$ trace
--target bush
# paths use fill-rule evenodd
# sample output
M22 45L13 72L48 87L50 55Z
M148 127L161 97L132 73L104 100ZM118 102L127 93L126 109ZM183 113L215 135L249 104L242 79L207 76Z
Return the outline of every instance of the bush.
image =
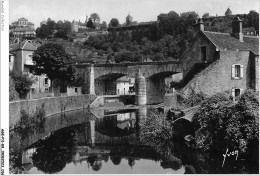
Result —
M163 54L161 53L156 53L152 60L155 61L164 61L165 59Z
M152 110L148 115L146 121L145 119L141 119L140 124L140 140L150 145L154 148L155 148L157 152L164 156L168 156L171 152L171 147L173 146L172 135L171 122L167 120L165 116L160 114L155 110Z
M125 62L140 62L142 60L142 56L138 53L129 51L122 51L118 52L115 56L115 61L116 63Z
M10 72L10 76L12 79L14 83L15 90L18 92L20 99L25 99L27 95L30 90L31 87L35 81L32 77L29 76L29 74L24 74L20 73Z
M201 92L197 93L196 94L194 90L192 90L191 94L187 97L184 98L183 102L186 107L191 107L196 106L203 102L206 98L206 95L203 93Z
M19 95L17 91L15 89L15 85L13 80L9 75L9 101L14 101L19 99Z
M253 91L249 90L242 94L237 104L233 104L231 96L226 92L217 94L209 98L203 102L199 110L194 116L193 123L196 131L195 136L195 140L197 148L201 148L205 151L210 151L213 153L224 153L227 147L230 150L239 150L239 153L244 155L247 159L251 150L255 151L255 157L258 152L258 145L252 145L259 140L258 134L259 134L258 124L259 116L258 109L259 104L258 97Z

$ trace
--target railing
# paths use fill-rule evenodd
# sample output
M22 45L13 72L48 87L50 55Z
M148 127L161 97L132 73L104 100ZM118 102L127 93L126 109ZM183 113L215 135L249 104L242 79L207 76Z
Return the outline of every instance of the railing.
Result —
M100 96L104 95L135 95L135 92L130 92L123 94L116 94L118 93L113 91L111 92L99 92L95 94Z
M115 91L110 91L112 92L99 92L95 94L101 96L104 95L117 95Z

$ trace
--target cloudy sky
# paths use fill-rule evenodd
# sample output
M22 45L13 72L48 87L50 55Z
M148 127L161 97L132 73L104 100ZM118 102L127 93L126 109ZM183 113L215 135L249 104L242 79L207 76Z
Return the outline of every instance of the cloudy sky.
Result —
M212 15L223 15L229 6L233 14L240 14L249 13L250 9L259 12L259 0L9 0L9 7L10 23L15 21L19 18L24 17L35 24L35 27L39 27L41 21L45 20L50 17L52 19L56 21L61 20L67 20L72 21L73 19L85 21L87 12L89 17L91 13L95 12L100 15L101 21L105 21L108 23L113 18L118 18L120 23L125 23L125 17L130 13L134 20L140 22L156 20L158 15L161 13L167 13L170 11L174 11L178 13L190 11L195 11L201 16L208 11Z

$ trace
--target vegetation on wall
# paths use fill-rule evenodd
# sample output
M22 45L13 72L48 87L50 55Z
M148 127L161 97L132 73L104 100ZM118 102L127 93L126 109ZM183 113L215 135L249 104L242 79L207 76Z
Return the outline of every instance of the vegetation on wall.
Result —
M14 101L19 99L19 95L17 91L15 89L15 85L14 81L10 75L9 77L9 101Z

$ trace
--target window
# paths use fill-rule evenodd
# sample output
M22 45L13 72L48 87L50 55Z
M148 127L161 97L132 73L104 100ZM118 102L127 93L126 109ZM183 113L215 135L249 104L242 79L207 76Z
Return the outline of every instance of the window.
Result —
M238 64L234 64L233 66L232 64L232 79L239 79L243 78L243 65Z
M235 97L241 96L240 95L240 89L235 89Z
M75 93L79 92L78 91L78 88L75 88Z
M233 88L235 89L232 89L232 96L235 102L236 101L237 101L240 95L241 95L242 89L237 88Z
M31 67L29 67L29 73L33 73L33 68Z
M202 62L205 62L206 60L206 46L202 46L201 49L201 58Z
M45 78L44 81L45 85L49 84L48 83L48 78Z
M235 77L241 78L239 77L241 76L240 69L241 69L240 65L235 65Z

